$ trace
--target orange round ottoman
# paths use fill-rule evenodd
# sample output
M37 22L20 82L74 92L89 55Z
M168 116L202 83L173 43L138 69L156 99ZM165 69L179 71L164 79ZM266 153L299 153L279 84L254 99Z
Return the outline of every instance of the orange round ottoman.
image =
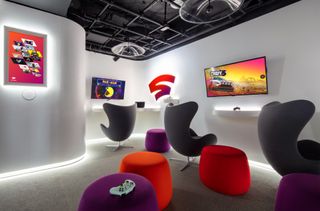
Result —
M214 191L229 195L240 195L244 194L249 190L250 184L250 171L246 154L242 150L232 147L228 146L216 145L210 145L212 146L207 146L202 149L199 165L199 172L201 181L208 187Z
M158 153L152 152L136 152L126 155L122 160L120 166L120 172L128 172L138 174L148 179L152 184L155 190L160 211L165 208L166 208L171 200L173 194L171 173L167 159L162 155Z

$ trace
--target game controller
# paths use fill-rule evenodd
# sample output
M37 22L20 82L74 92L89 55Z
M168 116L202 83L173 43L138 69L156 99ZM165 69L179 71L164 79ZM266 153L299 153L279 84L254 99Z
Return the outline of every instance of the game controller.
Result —
M121 196L126 195L133 191L135 187L135 183L131 180L128 179L123 182L123 183L118 186L110 188L111 189L109 191L111 195Z

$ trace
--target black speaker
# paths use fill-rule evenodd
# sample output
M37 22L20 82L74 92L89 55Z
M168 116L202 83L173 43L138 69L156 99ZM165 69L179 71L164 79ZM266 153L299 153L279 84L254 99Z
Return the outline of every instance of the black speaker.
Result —
M136 101L137 108L144 108L145 106L145 102L143 101Z

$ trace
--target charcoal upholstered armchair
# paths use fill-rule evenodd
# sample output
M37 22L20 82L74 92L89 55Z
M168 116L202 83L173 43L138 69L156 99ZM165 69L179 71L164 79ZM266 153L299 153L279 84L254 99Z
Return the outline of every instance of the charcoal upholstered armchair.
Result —
M208 134L204 136L198 136L195 131L190 128L190 124L198 109L198 104L195 102L189 102L173 106L169 104L165 110L164 121L165 129L167 136L169 142L174 149L179 153L187 157L187 164L180 170L182 171L190 165L190 157L195 157L200 155L203 147L209 145L216 144L218 138L213 134Z
M111 147L114 148L114 151L120 148L121 147L126 147L122 145L121 146L120 142L126 140L131 134L134 128L136 117L136 106L135 104L128 106L124 106L116 105L108 103L104 103L103 108L109 120L109 127L104 126L106 125L100 124L100 125L103 132L109 139L113 141L118 142L118 146L112 146L108 145L107 147Z
M312 102L305 100L296 100L285 103L273 102L268 104L263 107L258 120L258 133L262 149L265 156L268 161L277 172L282 175L298 172L320 174L320 143L310 140L298 140L299 134L312 117L315 111L315 107Z

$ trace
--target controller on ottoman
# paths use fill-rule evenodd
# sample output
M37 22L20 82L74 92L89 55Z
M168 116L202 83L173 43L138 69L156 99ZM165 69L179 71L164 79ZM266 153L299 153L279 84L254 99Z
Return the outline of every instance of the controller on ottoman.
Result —
M111 195L121 196L126 195L133 191L135 187L135 183L131 180L127 179L120 185L115 187L110 188L109 192L110 192Z

